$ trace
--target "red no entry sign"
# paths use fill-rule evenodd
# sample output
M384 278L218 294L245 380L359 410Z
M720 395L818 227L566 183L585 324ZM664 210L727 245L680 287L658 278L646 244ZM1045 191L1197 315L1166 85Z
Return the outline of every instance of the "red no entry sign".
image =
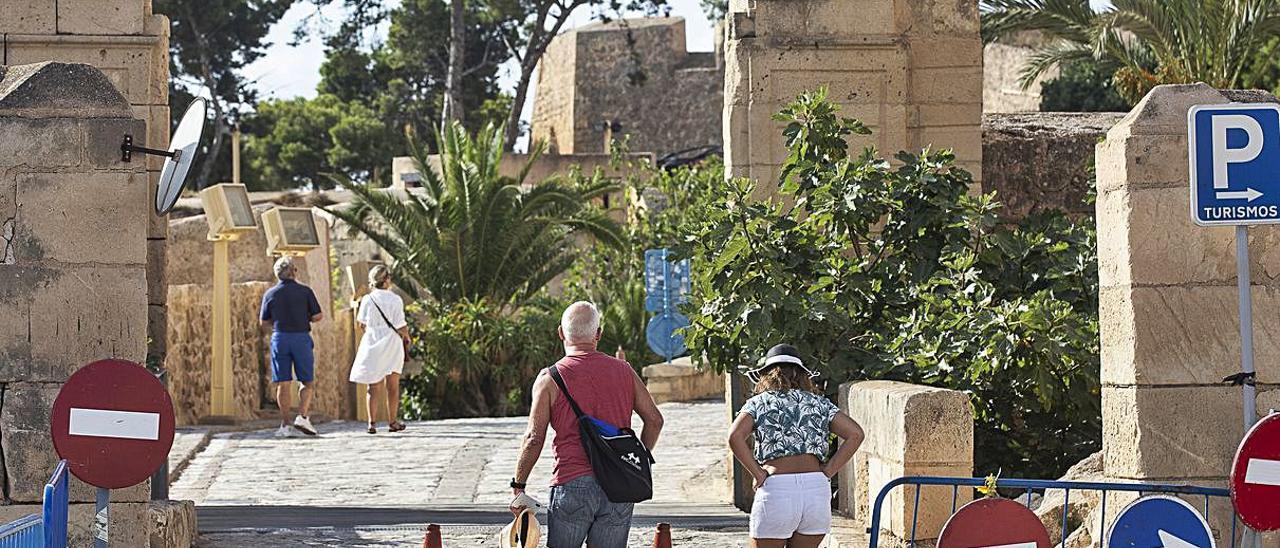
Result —
M1236 511L1244 523L1255 530L1270 531L1280 529L1280 414L1271 414L1255 424L1247 433L1236 454L1231 475L1231 498Z
M57 454L68 461L70 472L90 485L109 489L129 487L147 479L166 459L173 441L175 423L172 403L169 394L154 375L136 363L120 360L101 360L83 367L70 377L55 399L51 419L52 437Z
M1046 529L1034 513L1016 501L1000 498L983 498L967 504L949 518L943 528L938 541L938 548L1052 548Z

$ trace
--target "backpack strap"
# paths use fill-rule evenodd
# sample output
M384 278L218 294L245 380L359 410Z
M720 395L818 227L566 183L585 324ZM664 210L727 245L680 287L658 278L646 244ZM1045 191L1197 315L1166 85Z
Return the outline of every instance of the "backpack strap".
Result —
M552 365L547 370L549 374L558 386L562 394L563 394L578 418L582 418L585 414L571 396L563 379L558 370L557 365Z

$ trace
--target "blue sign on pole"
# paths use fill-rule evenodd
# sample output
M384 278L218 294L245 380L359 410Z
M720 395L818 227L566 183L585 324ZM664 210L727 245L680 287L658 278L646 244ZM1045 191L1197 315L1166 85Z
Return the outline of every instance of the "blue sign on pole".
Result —
M677 330L690 325L689 319L677 311L677 305L687 302L690 285L690 265L688 259L671 262L669 249L653 249L645 251L645 266L646 310L659 313L649 323L646 329L646 338L651 350L669 360L688 351L683 336Z
M1193 105L1188 112L1189 171L1191 182L1191 211L1194 222L1201 225L1239 225L1280 223L1280 105L1272 104Z
M1128 505L1117 517L1108 536L1107 546L1112 548L1214 548L1215 544L1211 530L1202 516L1186 501L1170 495L1155 495L1139 499Z

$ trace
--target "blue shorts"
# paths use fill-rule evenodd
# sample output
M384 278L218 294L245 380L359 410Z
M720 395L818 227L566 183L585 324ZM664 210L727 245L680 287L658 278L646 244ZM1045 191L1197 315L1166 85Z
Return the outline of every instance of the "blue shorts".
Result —
M308 383L312 382L314 378L314 344L309 332L274 332L271 341L272 382L285 382L295 380L294 372L299 382Z

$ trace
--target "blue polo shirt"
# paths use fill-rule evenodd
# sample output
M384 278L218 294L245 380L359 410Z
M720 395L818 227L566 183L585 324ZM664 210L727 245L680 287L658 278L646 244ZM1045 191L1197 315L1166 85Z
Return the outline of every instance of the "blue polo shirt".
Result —
M261 321L274 321L275 332L290 333L310 332L311 328L310 318L322 311L313 291L308 287L293 280L281 280L278 284L270 288L263 296L260 314Z

